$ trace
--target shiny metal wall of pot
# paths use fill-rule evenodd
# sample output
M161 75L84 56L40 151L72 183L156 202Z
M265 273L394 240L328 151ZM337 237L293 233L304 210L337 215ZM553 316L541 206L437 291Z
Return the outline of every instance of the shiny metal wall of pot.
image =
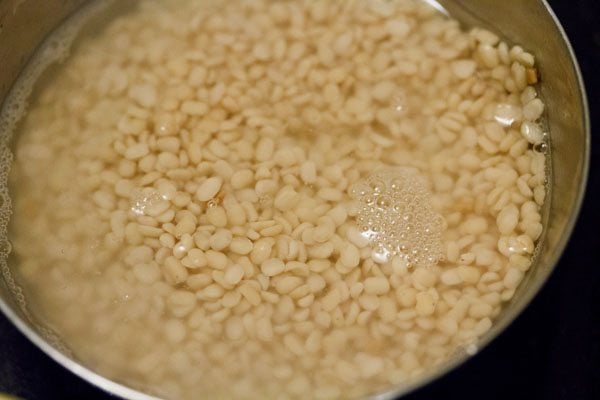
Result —
M584 86L575 57L565 34L546 1L540 0L507 1L485 0L441 0L437 2L449 13L466 24L487 27L503 36L509 41L520 44L535 55L542 79L540 90L546 104L551 145L551 160L550 191L547 200L544 241L536 262L512 300L496 320L494 326L478 344L481 349L509 325L533 298L547 279L562 254L577 218L584 194L588 168L590 144L589 118ZM49 33L86 1L82 0L0 0L0 105L4 101L10 88L36 48ZM142 399L150 397L100 376L81 365L67 354L49 344L40 333L39 328L26 317L18 306L5 280L0 278L0 308L6 315L30 340L58 362L84 379L112 393L128 398ZM392 389L374 397L378 399L395 398L433 380L470 358L466 352L438 368L401 387Z

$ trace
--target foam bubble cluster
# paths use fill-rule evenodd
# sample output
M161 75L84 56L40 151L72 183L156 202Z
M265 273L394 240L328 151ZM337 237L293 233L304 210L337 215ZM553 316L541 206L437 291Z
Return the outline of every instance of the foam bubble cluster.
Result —
M435 265L443 255L443 245L442 236L444 224L443 218L433 210L431 203L431 194L428 190L423 179L414 168L399 168L398 169L378 171L355 183L350 190L350 195L360 203L357 221L361 233L368 238L373 249L373 258L379 262L387 262L394 256L400 256L411 266L431 267Z
M155 207L161 203L165 202L166 199L162 196L160 192L151 188L145 188L135 193L131 202L131 210L134 214L139 215L150 215L149 210L154 207Z

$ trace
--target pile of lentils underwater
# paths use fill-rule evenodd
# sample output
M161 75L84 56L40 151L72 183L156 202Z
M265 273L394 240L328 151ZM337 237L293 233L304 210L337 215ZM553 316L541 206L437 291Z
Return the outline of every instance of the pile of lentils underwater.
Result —
M420 1L278 1L260 0L194 1L143 1L111 19L101 31L78 39L70 55L35 94L18 130L11 184L14 211L11 224L15 274L27 294L29 306L85 364L111 378L165 398L300 398L355 398L387 389L431 370L459 349L474 344L485 334L528 270L542 229L540 214L546 192L545 135L539 120L545 108L534 87L538 79L533 55L483 29L462 30L460 24Z

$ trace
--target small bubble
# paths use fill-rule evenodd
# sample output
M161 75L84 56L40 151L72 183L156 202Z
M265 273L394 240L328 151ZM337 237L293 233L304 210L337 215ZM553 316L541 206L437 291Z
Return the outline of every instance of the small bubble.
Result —
M533 150L539 153L546 153L548 149L548 145L544 141L533 146Z
M390 206L391 202L388 196L382 196L378 199L377 204L378 206L382 208L387 208Z
M378 194L383 193L386 189L385 183L383 181L377 180L373 182L372 181L370 185L374 193L374 194Z
M394 190L398 190L402 188L403 187L403 183L401 179L395 178L397 179L393 179L391 183L391 188Z

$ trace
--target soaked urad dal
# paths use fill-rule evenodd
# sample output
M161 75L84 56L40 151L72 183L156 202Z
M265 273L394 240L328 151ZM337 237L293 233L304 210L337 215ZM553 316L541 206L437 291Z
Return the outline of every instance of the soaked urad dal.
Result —
M462 348L475 347L525 276L542 231L541 210L546 192L546 137L539 121L545 108L536 91L538 74L531 54L482 29L467 30L421 1L336 1L137 1L74 44L69 56L37 88L15 134L14 161L10 179L13 210L9 234L13 245L11 268L26 295L29 309L61 338L77 359L108 377L170 399L355 398L386 390L431 370Z

